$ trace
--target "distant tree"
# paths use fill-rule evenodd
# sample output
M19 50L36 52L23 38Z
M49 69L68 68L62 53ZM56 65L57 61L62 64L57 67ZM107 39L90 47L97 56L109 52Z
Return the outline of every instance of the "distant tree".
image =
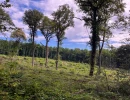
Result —
M44 16L40 25L40 28L41 32L45 38L46 40L46 58L45 67L49 66L48 65L48 56L49 52L48 47L48 42L49 42L52 37L53 39L54 33L54 24L52 20L45 16Z
M43 15L42 13L36 10L29 10L25 11L23 18L23 22L28 25L28 26L30 30L30 34L32 42L32 51L33 49L32 56L32 66L34 66L34 60L35 46L35 40L34 40L36 35L40 20L42 19Z
M56 64L56 70L58 67L59 53L59 46L63 39L64 39L65 31L66 29L72 26L74 26L74 20L73 22L74 14L72 10L69 6L70 5L66 4L58 7L60 8L55 12L52 13L54 24L55 22L55 30L57 41L57 49Z
M117 67L120 68L126 69L130 69L130 45L123 45L119 47L116 52L116 57Z
M104 16L103 18L104 14L105 16L110 15L115 15L116 12L116 14L124 11L124 3L123 5L122 0L117 0L119 1L115 0L75 0L77 4L80 8L82 12L86 14L85 15L83 18L84 22L85 20L85 25L90 27L92 35L91 38L91 50L92 48L91 52L90 65L90 71L89 75L92 76L93 76L94 68L95 65L96 51L100 38L99 40L99 31L100 23L104 20Z

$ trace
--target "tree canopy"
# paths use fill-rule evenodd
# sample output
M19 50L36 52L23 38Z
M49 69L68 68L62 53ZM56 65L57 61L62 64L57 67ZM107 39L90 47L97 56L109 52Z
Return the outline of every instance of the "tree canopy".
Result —
M26 40L27 39L25 34L22 30L21 28L17 28L17 29L13 31L10 37L16 39L16 41L20 41L19 42L23 40Z
M67 28L72 26L73 28L74 24L74 20L73 22L74 15L73 10L70 8L68 4L66 4L58 7L60 8L56 11L52 13L54 24L55 22L55 30L56 36L59 41L62 41L62 39L64 36L65 35L65 31Z

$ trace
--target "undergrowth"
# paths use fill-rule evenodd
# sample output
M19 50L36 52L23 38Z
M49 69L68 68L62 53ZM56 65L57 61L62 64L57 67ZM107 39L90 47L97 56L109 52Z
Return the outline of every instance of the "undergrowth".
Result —
M59 67L58 70L55 70L55 61L50 59L49 60L48 68L44 68L46 67L44 66L45 60L42 58L36 58L35 61L35 67L31 67L31 58L27 57L18 57L13 59L13 61L9 59L9 57L2 55L0 57L0 100L130 100L130 75L129 71L117 69L106 69L102 68L102 72L101 75L97 75L95 69L95 74L92 78L88 76L89 69L89 65L85 64L69 62L65 61L60 61Z

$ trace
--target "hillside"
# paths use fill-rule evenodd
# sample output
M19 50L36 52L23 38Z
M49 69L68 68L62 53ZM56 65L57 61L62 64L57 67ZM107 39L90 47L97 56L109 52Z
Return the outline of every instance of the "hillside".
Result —
M45 68L44 65L45 59L41 58L35 58L35 67L31 67L31 58L29 57L15 57L12 59L9 57L4 55L0 55L0 100L130 100L130 72L125 70L117 69L106 69L102 68L102 73L100 76L96 74L95 70L95 75L92 77L88 76L89 69L89 65L87 64L68 62L64 61L60 61L59 67L57 71L55 68L55 61L51 59L49 59L49 64L48 68Z

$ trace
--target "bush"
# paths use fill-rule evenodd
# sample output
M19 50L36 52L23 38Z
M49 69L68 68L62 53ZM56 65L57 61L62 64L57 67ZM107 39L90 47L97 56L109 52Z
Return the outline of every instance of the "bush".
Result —
M6 65L4 66L7 66L10 70L14 69L20 65L16 62L8 62L4 64Z
M130 81L124 81L119 83L119 87L118 92L123 95L128 96L130 95Z

